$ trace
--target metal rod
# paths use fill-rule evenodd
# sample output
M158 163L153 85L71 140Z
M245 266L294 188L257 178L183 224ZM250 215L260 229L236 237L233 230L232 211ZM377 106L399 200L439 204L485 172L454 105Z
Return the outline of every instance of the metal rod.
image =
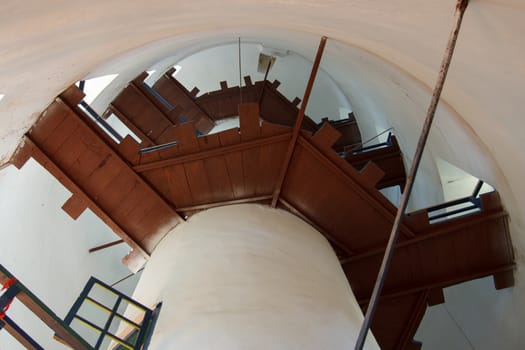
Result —
M117 281L110 285L110 287L113 287L118 284L131 277L135 275L145 269L143 267L140 269L135 273L131 273Z
M80 105L90 114L92 118L94 118L96 122L97 122L110 134L117 140L120 142L124 139L123 138L107 121L100 117L96 111L87 103L84 101L82 101L78 104Z
M261 104L264 93L267 83L267 79L272 63L272 58L270 58L265 74L263 81L263 86L262 86L260 94L258 100L259 108L261 105Z
M481 180L478 180L478 181L475 188L474 188L473 192L471 196L474 198L476 198L479 194L480 191L484 184L485 183Z
M243 101L242 96L242 75L241 56L241 39L242 38L238 37L238 53L239 71L239 87L240 101L241 105Z
M124 243L124 240L120 239L115 241L114 241L101 245L94 247L89 249L89 253L91 253L107 248L123 243Z
M361 143L361 147L382 135L389 131L394 129L394 127L391 127L387 129L367 140Z
M311 93L320 64L324 49L326 45L327 37L323 36L320 41L318 49L306 88L299 112L295 122L292 135L281 171L276 187L274 191L271 205L274 209L278 202L280 194L288 169L297 141L301 128L309 98Z
M412 163L400 204L398 209L390 236L372 294L360 332L355 346L355 350L362 350L366 339L367 334L371 326L379 300L380 295L388 272L405 210L413 187L414 181L422 156L436 110L446 78L458 36L464 14L468 4L469 0L458 0L455 13L455 23L453 29L450 34L437 81L427 113Z

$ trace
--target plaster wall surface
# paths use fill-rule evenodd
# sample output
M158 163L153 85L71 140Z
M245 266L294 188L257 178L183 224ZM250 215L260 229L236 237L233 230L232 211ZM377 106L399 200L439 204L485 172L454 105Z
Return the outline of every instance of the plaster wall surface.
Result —
M179 225L160 242L145 269L133 297L150 306L162 301L162 309L152 338L151 349L293 349L349 349L355 344L363 316L338 260L330 245L320 233L290 213L260 205L236 205L211 209L194 215L186 222ZM366 349L380 349L370 334Z
M239 36L264 40L268 46L289 48L305 57L313 57L320 35L330 36L322 66L348 98L359 119L365 139L381 129L393 126L406 155L411 155L430 95L450 27L455 0L392 0L388 1L344 0L315 1L275 0L267 1L245 0L177 2L157 0L147 2L107 1L76 2L63 0L23 2L8 0L3 2L0 17L0 94L5 96L0 100L0 164L8 160L23 134L54 97L70 84L87 76L120 73L112 84L115 93L131 79L166 57L177 58L166 65L221 42L230 42ZM502 195L504 203L511 216L511 229L518 262L517 286L499 302L506 304L507 318L519 324L525 320L525 313L521 305L523 285L522 267L525 248L525 184L522 180L525 169L525 158L521 156L524 122L521 116L522 94L525 86L525 47L521 33L525 32L525 4L520 0L472 0L469 6L442 99L422 174L418 181L435 183L440 180L433 159L439 157L492 184ZM476 307L488 313L475 321L490 326L498 319L486 305L491 299L483 299ZM429 190L414 207L439 200L440 192L432 186L426 186ZM505 327L499 335L501 339L521 339L513 327ZM468 299L456 306L459 314L469 313L468 303L475 299Z
M95 276L111 285L130 273L119 261L130 249L125 245L119 245L106 250L90 254L87 250L92 247L119 239L101 220L88 210L75 221L59 208L71 195L58 181L37 163L31 159L20 171L11 166L0 171L0 221L2 225L0 232L0 263L4 266L60 317L64 318L90 277ZM15 299L7 315L27 332L45 349L68 349L51 338L54 334L23 305ZM0 331L0 350L20 350L25 349L5 331ZM127 294L133 292L138 276L117 284L116 288Z

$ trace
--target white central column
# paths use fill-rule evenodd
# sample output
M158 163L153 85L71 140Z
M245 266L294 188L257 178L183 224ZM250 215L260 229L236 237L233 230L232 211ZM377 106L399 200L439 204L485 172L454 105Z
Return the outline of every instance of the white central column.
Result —
M187 222L178 226L163 239L154 252L143 273L134 297L150 306L162 301L163 305L149 349L192 349L257 350L277 349L346 350L353 349L363 317L338 261L330 245L321 234L304 222L288 212L259 205L236 205L212 209L196 214ZM379 349L371 334L366 349Z

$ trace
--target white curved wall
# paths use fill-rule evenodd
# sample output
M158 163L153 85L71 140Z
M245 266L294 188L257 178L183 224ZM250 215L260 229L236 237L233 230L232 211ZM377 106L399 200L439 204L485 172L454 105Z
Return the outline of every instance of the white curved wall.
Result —
M22 135L54 97L67 86L89 74L95 76L119 71L120 86L164 57L185 57L206 47L238 37L267 39L267 45L290 47L305 57L313 57L320 36L324 34L330 37L322 65L349 98L363 128L365 138L384 126L394 126L407 156L414 147L418 126L422 121L451 23L455 0L401 0L379 1L355 0L304 1L281 0L266 1L244 0L178 2L155 0L142 3L119 0L111 1L72 2L67 0L43 1L31 0L23 2L9 0L3 2L0 17L0 94L6 95L0 102L0 164L7 161ZM511 228L519 266L523 265L525 201L525 184L522 179L525 168L525 157L521 157L523 140L522 95L525 86L525 46L521 35L525 30L525 4L520 0L472 0L467 12L431 141L430 160L425 162L423 170L432 183L439 180L432 158L438 156L478 177L488 181L500 192L511 217ZM507 305L519 305L523 295L523 277L518 269L517 288L501 302ZM509 314L518 325L525 317L522 308L508 307ZM493 313L480 303L477 308L489 313L476 322L491 322ZM439 199L439 193L424 194L419 205Z
M178 226L159 243L144 271L133 297L150 306L162 301L162 309L152 338L151 349L249 349L253 350L262 349L348 349L354 347L363 316L333 250L322 234L288 212L259 205L237 205L211 209L192 216L189 221ZM365 349L380 349L370 334Z

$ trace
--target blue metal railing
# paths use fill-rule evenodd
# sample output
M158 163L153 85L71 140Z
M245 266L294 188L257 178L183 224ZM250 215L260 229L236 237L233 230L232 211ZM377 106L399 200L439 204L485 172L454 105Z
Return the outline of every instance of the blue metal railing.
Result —
M64 321L68 326L74 321L89 328L98 334L97 340L93 346L94 349L100 349L104 341L108 339L118 344L118 349L135 350L146 350L145 344L149 342L158 313L159 306L153 310L119 292L119 291L93 277L91 277L78 298L67 315ZM81 308L87 304L94 306L107 315L103 326L98 325L81 312ZM125 301L128 305L139 311L140 322L133 321L118 311ZM132 330L126 337L120 337L109 330L117 318L121 325L130 327ZM116 296L116 300L110 305L108 305L98 298L94 296L97 292L109 295Z
M476 212L482 210L481 200L479 196L480 191L484 183L482 180L479 180L470 196L458 199L434 206L425 209L428 215L429 222L436 222L436 220L446 219L459 214L463 214ZM442 210L446 210L459 205L464 205L466 204L471 204L452 210L442 212ZM439 213L431 215L435 212L439 212Z
M355 149L352 150L353 154L357 154L366 152L368 151L392 146L392 132L389 132L388 135L387 140L384 142L372 145Z
M98 115L98 114L89 104L84 101L82 101L78 104L109 134L113 137L120 142L124 139L123 138L108 122Z
M142 84L146 89L150 93L165 106L168 110L169 111L173 110L174 107L162 96L155 90L150 86L147 83L143 82Z

